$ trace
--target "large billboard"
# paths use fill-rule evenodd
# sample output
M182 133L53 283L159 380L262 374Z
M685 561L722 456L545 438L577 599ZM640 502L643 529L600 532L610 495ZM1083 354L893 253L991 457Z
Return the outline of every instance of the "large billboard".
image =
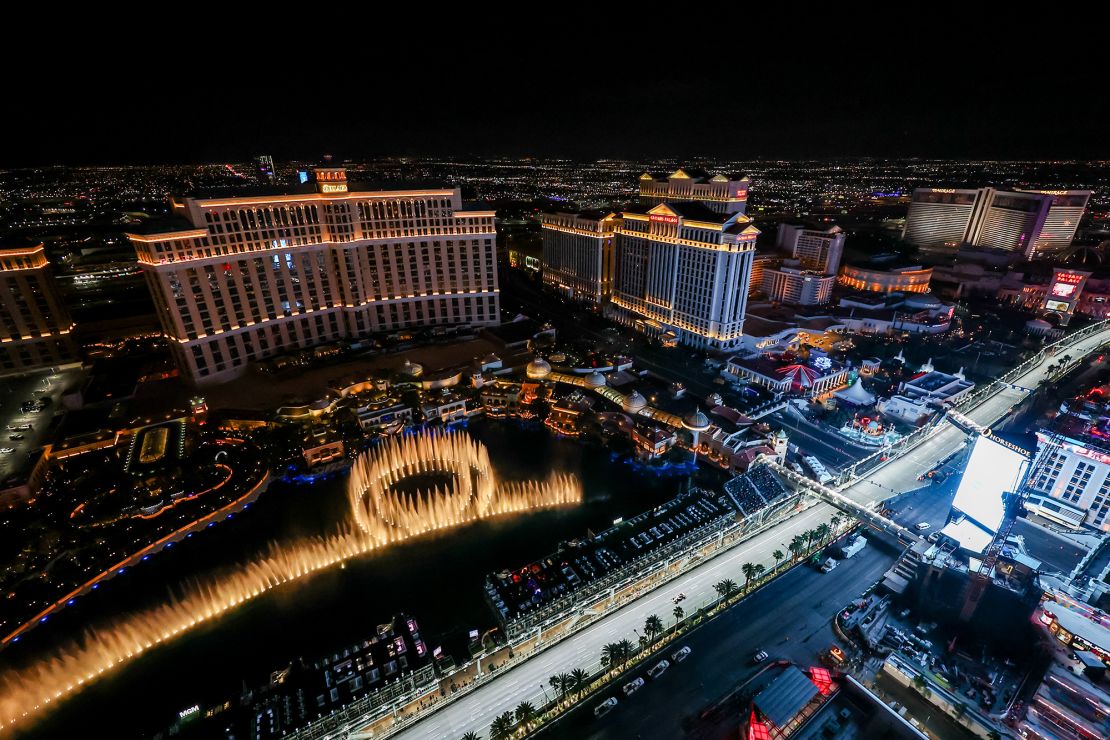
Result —
M1091 273L1060 268L1055 268L1053 276L1046 292L1046 296L1042 309L1068 316L1074 311L1086 282Z
M997 533L1005 513L1002 493L1018 491L1028 460L1024 455L985 436L979 436L975 443L952 505L979 525L993 534Z

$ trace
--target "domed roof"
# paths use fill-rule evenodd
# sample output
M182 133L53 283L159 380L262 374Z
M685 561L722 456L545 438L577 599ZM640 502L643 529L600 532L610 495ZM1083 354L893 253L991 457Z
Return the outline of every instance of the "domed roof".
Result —
M420 376L423 372L423 368L420 364L414 363L410 360L406 358L400 369L400 373L413 377Z
M624 410L630 413L636 413L643 409L647 404L646 398L637 391L633 391L630 395L626 396L623 406Z
M606 385L605 377L599 372L595 370L586 377L585 381L588 387L594 388L601 387Z
M1032 319L1026 322L1025 327L1033 329L1049 329L1053 328L1051 323L1042 319Z
M552 370L550 364L541 357L536 357L526 366L526 374L531 379L541 379L549 375Z
M788 438L788 436L784 429L780 429L775 437L778 439L783 440Z
M699 408L696 408L683 418L683 426L692 431L703 431L709 428L710 424L709 420Z

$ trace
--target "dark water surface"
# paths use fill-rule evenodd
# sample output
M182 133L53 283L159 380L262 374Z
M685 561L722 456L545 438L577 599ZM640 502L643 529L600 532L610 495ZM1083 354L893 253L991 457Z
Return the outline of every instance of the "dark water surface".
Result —
M481 594L485 573L526 563L554 551L558 542L608 527L616 517L629 517L668 499L688 482L682 470L661 474L612 457L609 451L554 437L544 427L515 422L475 420L468 425L471 434L486 444L500 479L543 478L551 471L574 472L584 481L585 503L575 508L515 516L465 526L394 547L275 590L133 662L64 703L21 737L46 738L109 732L112 737L143 737L167 726L181 709L236 698L244 682L255 686L296 657L318 658L366 638L395 612L405 611L417 619L429 644L453 648L471 628L486 629L496 623ZM113 616L150 605L173 584L250 559L270 542L333 531L347 516L345 473L310 484L275 483L249 510L201 533L110 581L0 655L0 663L14 665L80 631L85 625L110 621Z

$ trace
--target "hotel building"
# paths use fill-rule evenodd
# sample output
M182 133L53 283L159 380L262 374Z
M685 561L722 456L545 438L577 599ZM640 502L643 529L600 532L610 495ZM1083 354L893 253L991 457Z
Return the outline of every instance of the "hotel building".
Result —
M762 292L772 300L788 305L810 306L827 304L831 298L832 289L838 278L834 275L825 275L818 271L797 269L793 267L785 266L774 268L764 268L761 277Z
M618 214L598 211L585 211L577 213L559 212L540 214L543 242L543 279L545 283L566 293L571 298L598 304L608 299L612 291L616 263L615 236L622 219Z
M1030 493L1025 501L1026 508L1031 512L1074 529L1088 527L1110 532L1110 419L1106 416L1110 410L1097 396L1075 398L1062 405L1060 413L1048 427L1037 432L1038 449L1028 484Z
M463 211L459 189L367 190L349 189L343 168L317 168L315 183L282 194L257 197L193 198L174 203L175 222L143 234L129 234L146 274L161 322L183 374L198 384L225 381L243 373L249 362L294 349L376 332L440 324L497 325L499 313L494 211Z
M0 245L0 375L15 374L72 362L77 359L76 345L71 336L74 326L53 280L43 246L40 242L23 245Z
M715 175L702 170L686 168L667 174L644 173L640 177L640 190L641 202L649 207L665 202L701 202L711 210L724 214L745 214L750 178L741 174Z
M1034 246L1034 252L1062 250L1071 245L1092 193L1088 190L1032 190L1018 192L1030 192L1050 197L1052 201L1046 218Z
M919 246L956 248L966 242L981 191L973 189L917 188L913 192L902 237L906 241Z
M624 212L617 230L617 268L609 312L614 318L664 340L706 349L727 349L739 346L748 296L757 230L740 210L730 212L714 209L710 203L669 202Z
M824 229L808 228L802 225L781 224L777 236L777 246L788 253L799 262L803 269L835 276L838 272L844 248L845 235L837 225Z
M913 193L903 234L905 240L918 246L957 248L963 245L992 248L1020 253L1029 258L1034 252L1058 250L1070 245L1091 193L1087 191L1010 191L991 188L968 189L918 188Z

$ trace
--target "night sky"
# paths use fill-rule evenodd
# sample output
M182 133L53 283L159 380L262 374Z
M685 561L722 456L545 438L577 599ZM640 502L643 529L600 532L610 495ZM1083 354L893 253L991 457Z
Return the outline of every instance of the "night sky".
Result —
M830 27L809 36L788 25L746 25L722 18L697 21L693 26L719 39L689 36L690 24L660 18L642 38L620 19L586 18L590 37L540 36L542 24L518 29L491 26L473 40L451 26L408 38L395 27L356 42L318 40L311 22L306 40L269 30L217 38L180 33L161 38L84 41L60 44L73 59L54 75L25 64L6 65L6 123L0 165L238 162L265 152L279 159L318 159L325 151L340 159L399 154L653 158L772 158L889 157L1095 159L1110 157L1104 67L1076 41L1073 61L1018 58L981 45L942 48L929 32L912 39L893 26L882 44L854 42ZM622 41L605 44L605 27L615 30Z

